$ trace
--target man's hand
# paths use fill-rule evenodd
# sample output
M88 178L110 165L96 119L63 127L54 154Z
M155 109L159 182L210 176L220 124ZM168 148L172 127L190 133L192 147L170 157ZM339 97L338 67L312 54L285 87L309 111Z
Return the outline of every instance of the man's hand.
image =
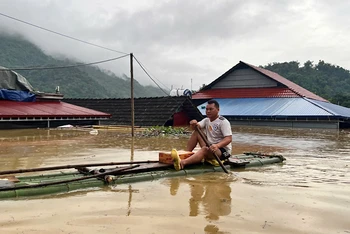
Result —
M193 130L195 130L197 125L198 125L198 121L194 119L195 120L191 120L190 123L190 128Z
M217 151L219 148L217 144L212 144L209 148L212 153L213 151L213 153Z

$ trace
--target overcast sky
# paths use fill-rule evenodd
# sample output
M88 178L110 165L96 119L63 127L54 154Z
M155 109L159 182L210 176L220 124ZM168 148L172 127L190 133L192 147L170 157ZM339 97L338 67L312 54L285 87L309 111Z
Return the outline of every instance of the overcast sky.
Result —
M164 84L166 87L198 89L202 84L209 84L241 60L257 66L275 62L298 61L302 64L309 59L316 63L320 60L350 69L350 48L348 43L350 36L350 0L230 0L215 1L201 0L88 0L0 0L0 13L76 38L126 53L133 52L136 57L146 68L150 74L160 85ZM121 54L88 45L38 29L0 15L0 33L9 32L22 34L51 55L61 54L84 62L91 62L120 56ZM98 65L110 70L118 75L123 74L130 75L129 58ZM142 85L153 83L140 69L135 67L135 77Z

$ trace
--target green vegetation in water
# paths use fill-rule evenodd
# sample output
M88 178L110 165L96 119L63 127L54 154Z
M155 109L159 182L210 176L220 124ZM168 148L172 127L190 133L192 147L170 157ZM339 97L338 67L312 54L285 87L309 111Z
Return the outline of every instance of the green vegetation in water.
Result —
M174 127L176 128L169 126L168 127L162 126L154 126L149 128L148 128L144 131L142 133L143 136L163 136L168 135L166 136L173 135L187 135L190 133L188 129L189 128L181 127Z

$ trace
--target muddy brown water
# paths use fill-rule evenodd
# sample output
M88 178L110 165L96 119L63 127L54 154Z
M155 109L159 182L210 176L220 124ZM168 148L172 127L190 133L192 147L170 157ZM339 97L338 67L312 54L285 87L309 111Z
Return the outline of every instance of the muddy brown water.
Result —
M285 233L350 233L350 131L234 127L233 132L233 153L256 152L283 154L287 159L286 163L235 171L229 175L222 173L213 173L196 176L176 178L165 178L159 180L77 191L61 194L25 199L0 200L0 233L7 233L209 233L272 233L276 234ZM172 148L185 149L187 136L157 137L144 137L138 136L133 139L123 132L99 130L99 135L90 135L89 131L47 130L37 129L33 130L0 130L0 170L4 170L96 162L143 160L157 160L159 151L167 151Z

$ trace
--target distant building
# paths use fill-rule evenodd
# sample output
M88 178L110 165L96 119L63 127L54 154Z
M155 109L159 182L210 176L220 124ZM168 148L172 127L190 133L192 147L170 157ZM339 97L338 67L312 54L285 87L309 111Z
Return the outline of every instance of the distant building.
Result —
M101 120L105 120L111 118L110 114L62 102L63 95L59 93L59 88L56 88L56 93L45 93L34 91L33 88L25 78L15 72L2 67L0 67L0 129L27 128L51 128L69 124L74 125L98 125Z
M190 98L186 96L170 96L166 97L142 98L134 98L134 122L135 126L145 127L156 126L188 126L190 120L195 119L199 120L203 119L203 116L197 108L192 102ZM112 98L110 99L64 99L65 102L100 111L110 113L112 117L101 122L101 124L110 125L118 125L131 126L131 99L118 99Z
M213 98L220 102L220 114L224 116L234 125L273 126L280 127L303 128L327 128L331 129L350 128L350 108L348 108L333 104L319 96L294 83L274 72L240 61L240 62L204 88L192 96L194 102L198 107L202 114L205 115L205 102Z

